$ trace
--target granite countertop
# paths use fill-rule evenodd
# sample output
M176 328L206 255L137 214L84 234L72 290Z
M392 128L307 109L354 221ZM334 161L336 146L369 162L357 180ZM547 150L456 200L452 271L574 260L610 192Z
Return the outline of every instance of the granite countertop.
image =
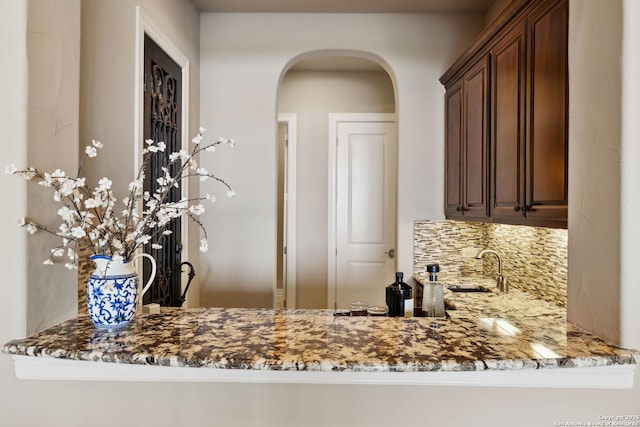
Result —
M401 372L503 370L569 367L586 367L634 364L639 353L617 347L567 322L561 309L526 309L511 302L512 311L505 311L503 316L487 316L478 312L480 306L497 315L504 308L502 295L492 294L450 294L459 308L451 312L450 318L426 318L351 317L335 316L333 310L283 310L227 308L163 308L159 314L139 314L127 328L114 331L96 330L87 316L68 320L32 336L7 343L1 348L6 354L127 364L209 368L301 371ZM514 292L509 294L509 299L526 301L527 297Z
M453 317L494 317L515 319L525 317L534 317L543 316L556 318L560 321L566 319L566 309L557 306L552 303L538 299L528 293L512 287L507 293L502 293L497 290L495 279L482 276L450 276L442 275L439 283L443 283L444 297L448 307L448 314ZM449 285L470 286L480 286L492 292L453 292L447 289ZM421 274L417 274L412 277L421 284L428 284L428 278Z

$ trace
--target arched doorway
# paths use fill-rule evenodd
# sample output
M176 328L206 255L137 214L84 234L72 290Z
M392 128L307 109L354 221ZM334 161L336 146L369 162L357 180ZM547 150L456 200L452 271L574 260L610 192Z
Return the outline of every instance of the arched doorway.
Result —
M294 136L295 174L287 173L287 147L283 139L279 146L279 160L278 236L277 261L276 306L280 295L283 307L292 308L327 308L330 299L327 283L334 281L330 267L333 262L330 237L332 228L331 207L335 208L328 188L333 168L330 149L328 144L330 131L329 117L331 113L396 115L396 103L394 81L379 58L370 58L358 53L333 54L315 53L294 60L282 77L278 92L278 113L294 120L296 131ZM286 194L286 185L295 182L295 194ZM295 229L286 226L292 215L295 221ZM291 134L281 128L281 135ZM292 149L290 138L288 150Z

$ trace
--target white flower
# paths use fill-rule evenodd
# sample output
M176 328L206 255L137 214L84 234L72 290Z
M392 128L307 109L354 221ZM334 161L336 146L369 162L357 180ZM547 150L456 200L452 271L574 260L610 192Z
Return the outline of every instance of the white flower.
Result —
M189 206L189 211L193 214L197 216L202 215L205 211L204 206L200 204L196 205L194 205L190 207Z
M84 229L80 227L72 227L71 231L71 235L74 237L79 239L87 235Z
M216 201L216 196L208 193L203 197L207 200L210 200L212 204L213 203Z
M65 266L67 269L72 270L77 269L77 266L75 264L71 263L66 263Z
M136 243L143 245L148 243L151 239L151 236L149 235L142 235L136 239Z
M208 243L206 239L202 239L200 242L200 244L199 248L200 252L207 252L208 248Z
M152 249L162 249L162 245L157 244L153 244L151 245Z
M89 209L96 208L102 206L103 202L100 198L99 195L94 195L96 196L92 198L88 198L84 203L86 208Z
M75 211L74 211L67 206L66 205L61 208L57 212L60 217L66 222L70 222L74 220L75 215Z
M128 187L129 191L135 191L142 188L142 184L143 185L142 181L137 180L133 180L135 181L130 182Z
M99 186L100 187L98 187L100 191L106 191L110 189L112 185L112 181L109 179L105 177L104 177L98 181Z
M199 133L193 138L192 139L192 143L196 145L197 145L202 141L203 137L203 135Z
M32 223L28 223L24 225L29 233L30 234L35 234L37 231L38 230L36 225Z
M199 127L199 133L203 134L204 133L208 130L207 129L203 127Z
M47 260L43 261L43 264L46 265L52 265L54 264L52 260L50 259L45 259Z
M85 151L85 152L88 156L88 157L92 158L97 156L97 151L95 147L91 146L86 146Z
M52 256L56 257L60 257L64 255L64 250L62 247L58 247L51 250L52 254Z
M205 150L207 152L214 152L216 149L217 148L213 145L209 145Z
M61 184L59 190L62 196L70 196L73 192L76 186L76 181L72 179L65 179Z
M17 170L16 166L14 164L8 165L10 166L5 167L5 173L8 174L14 174Z
M172 230L166 230L161 233L164 235L171 235L173 233Z
M59 169L57 169L51 174L51 178L64 178L66 175L67 174L63 171Z
M154 144L154 140L152 139L146 139L145 142L147 145L152 145Z
M232 198L236 196L237 194L236 192L232 190L228 190L227 192L227 196L228 198Z
M157 147L159 152L164 152L166 148L166 146L165 142L161 142L163 141L159 142L158 141Z
M175 162L178 158L182 160L183 161L188 161L191 157L191 156L188 152L184 150L180 150L179 152L170 153L169 158L171 162Z
M164 143L163 143L162 142L158 144L163 144L163 146L162 150L159 145L151 145L148 147L148 151L154 153L161 151L164 151Z

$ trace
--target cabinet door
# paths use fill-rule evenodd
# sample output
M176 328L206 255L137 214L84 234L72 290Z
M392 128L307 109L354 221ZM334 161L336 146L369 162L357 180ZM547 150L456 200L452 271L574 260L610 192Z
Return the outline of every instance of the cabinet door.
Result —
M527 182L526 195L526 203L529 208L527 218L535 220L566 221L568 201L568 162L567 107L568 94L567 83L567 3L563 0L549 6L550 2L545 2L532 14L529 27L531 65L530 70L529 96L530 106L527 146L528 157L526 167Z
M491 217L496 218L524 218L525 184L525 152L524 129L525 123L525 57L526 49L524 24L514 28L490 50L491 66L491 187Z
M458 217L462 216L461 206L462 202L461 176L462 172L463 110L462 82L459 82L447 89L445 97L445 111L446 115L445 134L445 213L446 217Z
M488 83L488 60L486 57L465 74L463 91L465 104L463 108L464 126L465 132L463 140L464 153L463 160L463 203L462 207L465 217L484 218L488 216L488 195L487 176L488 172L487 165L488 156L487 137Z

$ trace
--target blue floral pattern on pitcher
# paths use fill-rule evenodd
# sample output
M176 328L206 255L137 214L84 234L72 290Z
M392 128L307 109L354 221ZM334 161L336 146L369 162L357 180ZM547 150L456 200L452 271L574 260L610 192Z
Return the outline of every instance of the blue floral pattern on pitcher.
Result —
M140 256L146 257L150 260L152 269L150 278L144 289L140 293L139 286L139 279L134 264L127 261L115 261L110 257L102 255L94 255L89 258L96 263L96 270L90 275L87 285L87 300L88 312L92 321L97 328L110 329L116 329L128 325L136 313L138 306L139 299L148 289L152 282L155 275L155 262L152 257L146 254L138 254L134 259Z
M120 276L106 276L102 277L95 275L91 275L88 282L87 295L88 311L92 320L97 327L116 328L127 325L133 317L136 312L138 304L138 289L139 283L137 274L133 274Z

